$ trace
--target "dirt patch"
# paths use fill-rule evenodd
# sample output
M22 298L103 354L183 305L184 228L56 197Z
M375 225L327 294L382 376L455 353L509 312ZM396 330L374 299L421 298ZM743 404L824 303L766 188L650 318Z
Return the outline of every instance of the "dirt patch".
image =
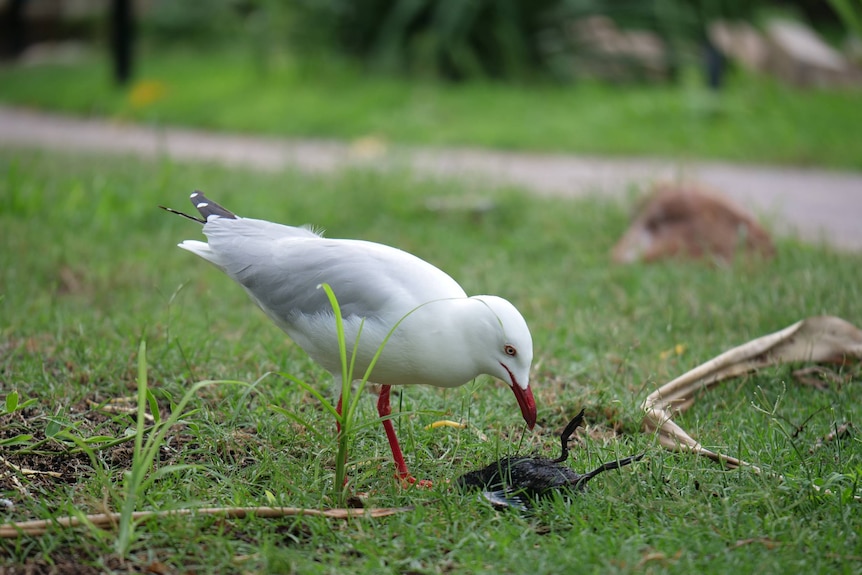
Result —
M166 565L158 561L146 560L141 561L125 560L115 556L109 556L100 558L96 556L89 557L85 554L78 554L68 551L52 553L50 560L42 558L32 558L15 565L0 566L0 575L99 575L106 572L117 573L142 573L163 574L176 572Z
M133 432L136 424L137 410L134 397L106 398L102 395L92 394L71 405L61 413L48 412L40 403L0 416L0 442L8 442L0 451L0 496L15 501L42 492L50 492L59 486L81 483L95 474L94 464L117 481L132 466L134 455ZM246 426L228 429L211 445L204 445L184 423L173 425L159 448L156 465L195 464L210 464L215 457L241 468L255 464L262 441L255 428ZM170 405L167 399L157 399L161 422L170 417ZM82 441L101 438L82 448ZM147 422L149 428L155 421L150 417Z
M26 496L31 491L50 490L61 484L73 484L93 475L93 460L79 442L97 436L105 438L104 442L90 443L89 449L94 457L111 471L119 474L131 467L133 456L132 438L126 432L134 426L135 410L128 401L108 401L93 394L79 401L60 414L45 412L39 404L7 414L0 415L0 441L10 442L3 450L0 460L0 492L11 498L15 495ZM178 426L170 435L174 449L160 450L160 462L167 463L179 453L177 446L190 441L190 437L183 433L183 426ZM169 409L166 402L158 408L165 415Z

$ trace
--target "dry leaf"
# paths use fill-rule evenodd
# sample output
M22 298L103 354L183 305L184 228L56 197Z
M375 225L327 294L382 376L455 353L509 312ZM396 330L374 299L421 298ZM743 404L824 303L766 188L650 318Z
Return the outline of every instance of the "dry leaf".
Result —
M641 406L645 412L644 426L646 430L657 432L661 445L670 450L689 451L723 463L732 468L749 464L736 458L707 450L672 420L673 415L687 409L693 404L695 395L698 391L709 388L724 380L769 366L792 362L821 362L844 363L850 359L862 359L862 331L841 318L830 316L816 316L798 322L782 330L756 339L732 349L697 367L661 387L649 395Z

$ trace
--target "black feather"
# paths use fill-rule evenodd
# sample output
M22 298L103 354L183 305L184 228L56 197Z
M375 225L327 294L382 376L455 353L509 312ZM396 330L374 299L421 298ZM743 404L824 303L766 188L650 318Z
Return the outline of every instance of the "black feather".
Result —
M206 224L208 218L213 215L236 220L237 216L220 205L206 198L202 192L196 190L190 197L191 202L200 213L202 217L199 218L165 206L159 205L158 207L168 212L173 213L202 224Z
M531 501L556 491L570 494L584 489L587 482L601 472L616 469L640 460L645 454L637 455L606 463L594 470L582 475L561 464L568 458L568 441L577 428L583 424L584 414L583 410L572 419L561 434L561 456L555 459L516 456L503 458L481 469L464 474L458 480L458 485L465 489L476 488L482 489L486 498L495 505L522 508Z
M200 191L196 191L191 194L190 199L192 203L199 212L205 221L211 216L217 216L235 220L237 216L228 210L216 203L210 200Z

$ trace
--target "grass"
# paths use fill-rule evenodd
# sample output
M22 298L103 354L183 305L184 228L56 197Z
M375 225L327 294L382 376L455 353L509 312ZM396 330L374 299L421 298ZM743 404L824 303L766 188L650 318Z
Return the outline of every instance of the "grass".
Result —
M96 55L70 66L48 65L0 69L0 101L83 115L93 115L158 124L179 124L211 129L296 137L352 139L374 136L388 142L437 146L472 146L543 152L568 152L617 155L646 155L685 159L694 158L862 169L862 115L858 89L797 89L740 73L731 73L725 90L717 94L706 91L697 77L687 77L680 86L610 86L587 82L574 86L543 84L517 86L478 82L452 86L425 80L409 81L370 74L343 62L318 59L303 62L285 55L273 56L267 66L256 65L249 53L239 50L214 54L149 50L141 56L137 84L124 91L111 86L108 63Z
M249 384L200 387L161 444L147 488L138 492L137 510L229 505L332 506L337 448L334 419L307 391L272 372L296 375L334 400L330 377L255 309L244 293L216 270L173 246L200 233L196 225L156 209L158 203L186 209L187 193L196 186L241 215L325 226L332 237L360 237L403 247L448 270L471 293L496 293L514 301L531 324L536 352L532 380L540 413L537 432L525 433L509 389L486 378L449 391L406 387L395 397L396 427L414 476L434 480L434 488L402 490L395 481L388 446L377 424L373 397L360 398L349 469L354 487L371 507L416 506L413 512L372 520L169 517L136 525L125 556L116 552L118 532L93 528L53 529L45 537L0 541L0 554L7 568L89 573L143 569L183 572L418 573L594 573L858 572L862 550L859 504L862 448L857 432L839 441L817 442L843 422L860 422L857 367L840 374L845 380L822 391L795 382L791 367L779 367L726 383L701 399L679 422L705 444L761 465L764 474L725 470L704 459L664 452L640 430L639 402L656 386L726 349L814 314L835 314L862 325L861 258L782 239L774 262L717 269L695 264L610 267L607 252L625 227L627 207L592 199L573 202L529 197L514 189L471 189L494 198L497 208L481 217L425 210L427 196L464 194L465 183L416 179L411 174L352 171L316 177L294 173L264 174L209 166L0 151L0 403L14 410L0 417L0 442L17 436L19 443L3 446L0 456L20 468L56 472L58 476L26 475L5 465L0 470L0 496L15 503L3 522L120 510L123 475L133 469L139 386L139 343L147 344L148 411L156 404L163 423L190 387L203 380L235 380ZM597 477L578 498L546 500L532 515L498 511L453 486L456 477L514 451L556 454L559 430L583 406L591 429L574 448L573 468L584 472L607 460L646 451L643 463ZM467 430L425 428L441 417L469 422ZM302 426L276 408L290 410L312 427Z

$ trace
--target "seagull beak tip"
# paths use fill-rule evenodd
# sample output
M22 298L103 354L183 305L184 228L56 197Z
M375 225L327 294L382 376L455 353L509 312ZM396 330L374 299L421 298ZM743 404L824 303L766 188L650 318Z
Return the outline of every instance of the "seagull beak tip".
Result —
M534 398L530 387L529 386L525 389L521 389L517 384L513 384L512 388L515 395L525 421L529 429L532 430L536 424L537 416L537 410Z

